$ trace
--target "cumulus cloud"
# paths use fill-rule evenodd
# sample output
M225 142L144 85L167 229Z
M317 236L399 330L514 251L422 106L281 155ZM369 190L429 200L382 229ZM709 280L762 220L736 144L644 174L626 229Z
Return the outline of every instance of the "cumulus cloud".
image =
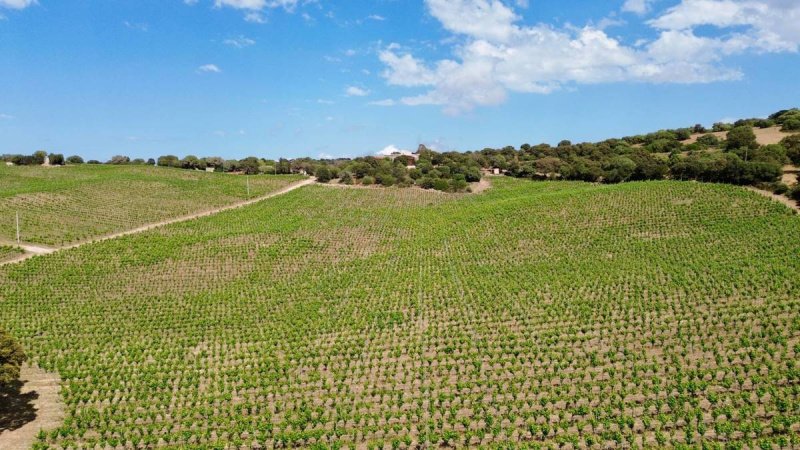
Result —
M622 8L623 11L641 15L645 14L650 11L652 4L655 0L626 0Z
M414 154L410 151L401 149L394 145L389 145L382 150L376 153L376 155L381 156L389 156L395 154L411 155Z
M356 97L363 97L369 95L369 90L355 86L350 86L346 88L345 93L347 96Z
M19 10L24 9L37 3L36 0L0 0L0 7Z
M203 73L221 73L222 71L217 65L213 64L208 64L198 67L198 72Z
M233 38L226 39L222 42L225 44L237 48L243 48L248 47L254 45L256 41L241 35L240 36Z
M426 0L428 11L445 29L453 34L452 57L435 61L424 61L393 43L378 53L385 68L382 75L389 85L420 89L424 92L402 98L398 102L407 105L441 105L446 112L455 114L481 106L502 104L511 92L546 94L570 85L622 82L671 83L703 83L741 79L741 72L724 64L725 57L752 51L798 51L800 36L800 3L793 0L685 0L646 23L657 33L655 38L630 45L609 35L600 26L556 27L546 24L524 25L511 6L499 0ZM627 1L626 6L631 12L645 13L652 0ZM695 28L708 25L724 30L716 37L695 34Z

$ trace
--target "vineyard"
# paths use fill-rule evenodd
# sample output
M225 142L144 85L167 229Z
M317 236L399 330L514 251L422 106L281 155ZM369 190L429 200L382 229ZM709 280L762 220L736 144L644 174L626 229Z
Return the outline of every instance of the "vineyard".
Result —
M147 224L215 208L248 199L248 182L251 198L267 194L300 179L294 176L254 176L247 179L242 176L141 166L88 165L59 167L26 166L12 167L0 165L0 241L16 239L16 213L20 216L21 239L26 242L59 246L130 229Z
M0 263L2 262L11 260L22 255L23 251L15 247L9 246L0 245Z
M58 430L40 433L38 447L124 447L221 448L228 444L258 448L412 448L416 446L594 448L666 447L749 448L800 448L800 220L786 207L747 190L727 185L661 181L608 185L493 178L493 188L480 194L458 195L412 189L337 189L314 185L248 207L33 259L0 269L0 324L19 339L34 362L61 376L68 418ZM187 196L152 212L105 181L78 183L67 192L19 192L0 200L0 217L25 198L43 225L30 239L47 241L52 216L69 208L77 218L100 205L120 205L128 211L91 224L94 233L179 210L240 198L238 181L215 186L216 196L183 187L212 184L190 171L184 180L161 180L163 191L134 190L163 199L185 191ZM69 240L82 238L74 224L67 224ZM90 191L100 199L77 202Z

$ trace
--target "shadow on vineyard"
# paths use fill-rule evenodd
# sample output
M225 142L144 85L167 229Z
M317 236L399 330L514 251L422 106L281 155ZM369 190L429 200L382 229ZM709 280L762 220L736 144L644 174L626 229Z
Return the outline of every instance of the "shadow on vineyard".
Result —
M37 415L35 410L34 403L39 397L38 392L22 392L23 382L17 381L11 386L0 390L0 434L7 431L13 431L18 429L35 420Z

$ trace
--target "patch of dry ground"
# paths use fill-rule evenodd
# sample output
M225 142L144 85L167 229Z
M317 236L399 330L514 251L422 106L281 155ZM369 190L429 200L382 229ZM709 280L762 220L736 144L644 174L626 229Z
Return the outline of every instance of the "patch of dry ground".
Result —
M20 380L21 386L12 389L10 393L0 393L0 449L7 450L27 450L33 445L40 430L48 431L57 428L64 419L64 406L60 394L60 386L61 380L57 374L49 373L37 367L25 364L22 368Z
M798 176L800 173L800 168L794 166L788 165L789 166L784 166L783 171L782 182L789 186L791 186L798 183Z
M755 128L753 130L756 136L757 142L762 145L777 144L784 138L794 133L780 131L780 127L772 127L763 129ZM682 142L683 144L688 145L696 142L698 138L706 133L693 134L688 140ZM710 133L721 139L726 139L728 133L724 131L722 132L718 132Z

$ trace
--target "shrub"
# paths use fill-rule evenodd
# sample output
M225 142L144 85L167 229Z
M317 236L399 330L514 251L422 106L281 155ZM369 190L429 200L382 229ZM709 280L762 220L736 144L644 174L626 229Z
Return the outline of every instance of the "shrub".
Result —
M321 183L327 183L333 179L332 174L330 169L326 165L322 165L316 169L316 173L317 181Z
M433 189L441 191L447 191L450 186L447 180L443 179L439 178L441 179L436 179L433 183Z
M74 156L69 156L65 161L69 164L84 164L84 162L83 158L77 155L72 155Z
M65 164L65 159L63 155L64 154L58 154L52 153L48 156L49 162L52 165L56 165L60 166Z
M343 184L348 185L352 185L353 183L353 179L352 174L348 171L343 171L340 176L340 183Z
M368 186L376 184L375 183L375 178L374 178L371 176L364 176L361 181L362 185Z
M800 164L800 134L796 134L794 135L788 136L783 139L780 144L785 148L787 153L787 157L795 164Z
M727 136L726 149L730 150L732 149L747 148L754 149L758 148L758 144L752 128L748 126L741 126L732 129Z
M712 134L706 134L697 138L697 142L710 147L717 147L720 143L720 139L716 135Z
M4 330L0 329L0 387L7 386L18 379L21 365L27 359L21 346L14 340Z
M788 196L792 199L796 201L800 202L800 184L799 184L795 186L788 192Z
M783 131L800 131L800 118L792 118L786 121L785 121L781 129Z
M608 183L617 183L628 180L633 174L637 167L634 161L627 157L621 156L617 156L612 158L603 165L604 173L604 181Z
M789 186L782 182L778 182L773 185L773 186L772 190L774 194L781 195L786 194L789 190Z
M166 155L164 156L160 156L157 161L157 165L163 167L180 167L180 161L178 157L173 155Z

